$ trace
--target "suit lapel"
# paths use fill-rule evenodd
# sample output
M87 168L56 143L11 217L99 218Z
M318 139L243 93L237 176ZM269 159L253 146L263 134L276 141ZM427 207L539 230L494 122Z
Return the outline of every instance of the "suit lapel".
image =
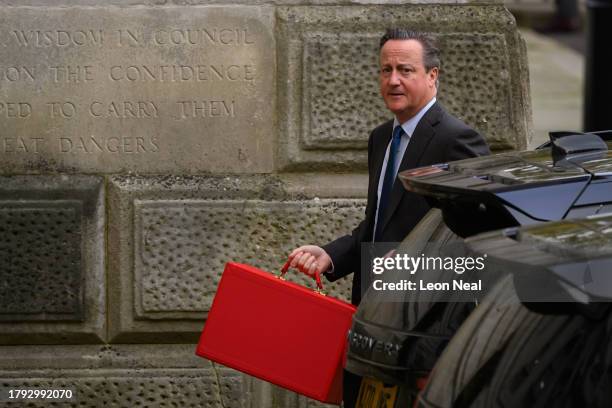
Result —
M393 125L393 121L389 121L383 127L378 135L374 135L376 144L375 144L373 153L374 155L372 163L375 163L376 167L375 172L375 177L370 181L373 183L374 193L375 200L378 188L378 184L380 179L382 168L383 163L387 148L392 136Z
M421 119L415 129L406 149L399 167L398 172L417 167L420 160L435 133L434 127L439 121L441 114L441 110L437 101ZM389 207L385 212L382 228L384 229L396 210L404 194L404 189L400 181L396 177L391 193L389 203Z

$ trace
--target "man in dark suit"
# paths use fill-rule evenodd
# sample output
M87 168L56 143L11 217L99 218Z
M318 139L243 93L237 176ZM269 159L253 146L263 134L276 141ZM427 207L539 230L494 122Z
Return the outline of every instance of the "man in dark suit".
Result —
M361 298L361 282L360 278L361 246L362 242L400 242L430 209L424 198L405 190L396 176L398 172L407 169L487 154L489 150L485 141L477 132L445 111L436 100L438 78L440 63L439 52L432 38L421 33L400 29L389 29L380 40L380 91L387 107L394 115L394 119L379 126L370 134L368 146L368 161L369 181L365 219L348 235L341 237L322 247L308 245L297 248L289 255L290 265L312 276L317 271L333 281L353 272L352 302L357 305ZM360 381L357 377L345 383L345 406L352 406Z

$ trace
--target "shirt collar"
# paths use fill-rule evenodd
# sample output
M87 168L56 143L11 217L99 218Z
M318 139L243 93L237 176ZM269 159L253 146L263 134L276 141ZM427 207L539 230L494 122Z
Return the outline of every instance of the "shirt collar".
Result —
M411 137L416 127L421 119L436 101L435 95L418 113L411 118L405 122L401 124L404 131L409 137ZM397 118L394 118L393 128L395 129L399 124Z

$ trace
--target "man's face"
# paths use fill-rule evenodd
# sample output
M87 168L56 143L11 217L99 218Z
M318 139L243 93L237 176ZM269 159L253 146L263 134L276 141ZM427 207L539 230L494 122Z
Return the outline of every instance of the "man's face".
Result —
M380 84L381 94L388 109L395 114L399 122L403 123L415 115L436 95L436 87L435 83L438 75L438 69L434 67L428 73L423 63L423 47L419 41L410 39L411 40L390 40L385 43L380 52Z

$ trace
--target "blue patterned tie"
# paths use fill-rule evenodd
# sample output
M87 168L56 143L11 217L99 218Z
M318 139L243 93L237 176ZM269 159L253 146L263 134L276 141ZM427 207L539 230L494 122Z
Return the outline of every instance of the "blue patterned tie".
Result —
M375 236L374 238L375 242L379 242L382 235L383 222L386 208L387 207L391 192L395 179L394 169L399 151L401 136L405 133L400 125L393 130L393 134L389 149L389 155L385 172L384 179L378 206L378 214L376 226Z

